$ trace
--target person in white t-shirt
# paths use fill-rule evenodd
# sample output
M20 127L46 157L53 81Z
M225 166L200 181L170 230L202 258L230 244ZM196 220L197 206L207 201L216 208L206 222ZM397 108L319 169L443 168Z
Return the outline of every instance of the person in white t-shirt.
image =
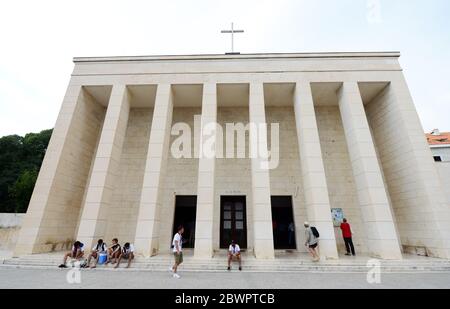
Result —
M90 265L91 259L94 258L94 265L90 267L93 268L95 268L98 262L100 253L101 254L107 254L107 247L106 243L104 243L102 239L99 239L97 244L93 247L91 252L89 256L88 255L88 260L86 266L87 267L91 266Z
M179 279L180 277L177 273L178 266L183 262L182 243L182 235L184 231L184 230L183 226L179 226L176 233L173 238L172 245L172 250L174 255L175 261L174 265L170 269L173 273L173 277Z
M239 263L239 268L240 272L242 270L241 263L241 259L240 248L238 244L233 240L232 241L230 247L229 245L228 258L228 271L232 270L231 269L231 262L233 259L237 259Z
M135 251L133 244L131 244L127 242L123 246L117 262L117 263L114 268L118 268L122 259L127 259L128 261L126 268L129 268L132 260L134 259L134 249Z
M72 247L70 252L69 252L64 255L63 263L58 267L63 268L67 268L66 263L68 258L77 259L75 260L79 261L83 258L84 254L84 244L79 241L75 241Z

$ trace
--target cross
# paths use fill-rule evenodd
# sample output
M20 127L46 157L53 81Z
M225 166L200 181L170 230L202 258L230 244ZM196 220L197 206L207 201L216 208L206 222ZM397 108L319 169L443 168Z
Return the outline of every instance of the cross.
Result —
M244 30L234 30L234 23L231 23L231 30L222 30L221 33L231 33L231 43L232 53L234 53L234 33L244 33Z

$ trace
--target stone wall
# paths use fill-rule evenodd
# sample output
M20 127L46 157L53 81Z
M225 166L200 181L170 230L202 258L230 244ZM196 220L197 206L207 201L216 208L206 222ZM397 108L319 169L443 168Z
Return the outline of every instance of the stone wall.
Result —
M441 183L428 145L407 89L403 81L399 80L389 86L371 102L366 105L366 112L379 156L395 216L399 235L404 251L413 253L425 251L432 256L446 257L448 253L446 241L448 234L448 219L449 206L442 191ZM394 92L393 86L397 88Z
M175 212L175 195L197 195L198 163L198 159L194 158L184 158L176 159L173 157L169 148L168 162L166 174L164 178L162 187L163 191L162 202L162 207L160 211L160 228L159 232L160 237L159 252L164 253L169 252L172 237L173 223ZM176 123L183 122L188 124L191 129L194 129L194 115L201 115L201 107L174 107L172 118L172 126ZM194 148L194 133L192 130L191 134L191 147ZM170 141L170 146L179 136L172 135ZM194 155L192 151L191 156Z
M0 213L0 250L10 250L14 249L16 243L18 238L23 219L26 214L20 214Z
M302 252L307 252L304 245L305 239L303 224L307 219L306 211L303 193L301 175L301 166L299 158L298 143L294 112L294 107L266 107L266 120L268 124L275 123L279 123L279 165L276 169L270 170L270 187L272 196L292 196L293 206L294 221L296 229L296 241L297 249ZM268 129L269 150L274 146L271 142L270 126Z
M38 253L64 249L69 246L75 237L82 208L82 204L93 158L95 154L105 115L105 108L100 104L88 93L83 88L75 87L69 87L65 102L61 110L45 157L35 186L28 211L23 223L23 227L20 233L20 242L14 254L19 255L23 252L28 252Z
M438 171L442 185L445 191L448 200L449 206L450 208L450 162L436 162L436 168Z
M153 108L131 108L129 116L128 125L120 161L119 174L116 180L112 201L108 214L107 230L105 240L109 244L112 238L118 238L120 243L129 242L134 242L138 214L147 154L153 112Z
M353 240L356 252L367 252L366 238L365 229L363 225L361 210L358 201L357 194L353 177L352 168L349 155L340 113L338 106L321 106L315 108L321 146L329 194L331 208L342 208L344 215L348 220L352 227L354 233ZM335 227L335 235L339 253L345 253L345 246L340 228Z

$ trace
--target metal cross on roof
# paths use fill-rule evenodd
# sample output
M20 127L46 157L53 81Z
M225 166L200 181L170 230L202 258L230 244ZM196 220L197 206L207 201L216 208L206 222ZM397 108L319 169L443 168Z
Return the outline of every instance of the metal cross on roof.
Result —
M234 53L234 34L237 33L244 33L244 30L235 30L234 27L234 23L231 23L231 30L222 30L221 33L231 33L231 45L232 53Z

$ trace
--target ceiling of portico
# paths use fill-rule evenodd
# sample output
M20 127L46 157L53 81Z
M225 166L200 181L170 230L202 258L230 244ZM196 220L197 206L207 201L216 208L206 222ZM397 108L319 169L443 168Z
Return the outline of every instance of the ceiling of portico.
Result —
M336 82L329 82L325 83L311 83L311 87L314 104L316 106L337 106L338 104L337 92L343 83Z
M280 107L293 106L293 101L295 89L295 83L265 83L264 86L264 91L265 107Z
M376 97L387 87L389 83L387 82L361 82L363 83L358 83L362 99L365 105L369 103Z
M128 89L130 97L130 106L133 108L143 108L154 107L157 85L128 85Z
M249 84L217 84L217 101L218 107L242 107L248 106L249 102Z
M173 101L174 107L201 107L202 103L203 85L201 84L181 84L177 85L172 85Z
M112 89L112 86L108 85L104 85L106 86L83 86L84 91L85 91L98 103L105 107L108 105Z

